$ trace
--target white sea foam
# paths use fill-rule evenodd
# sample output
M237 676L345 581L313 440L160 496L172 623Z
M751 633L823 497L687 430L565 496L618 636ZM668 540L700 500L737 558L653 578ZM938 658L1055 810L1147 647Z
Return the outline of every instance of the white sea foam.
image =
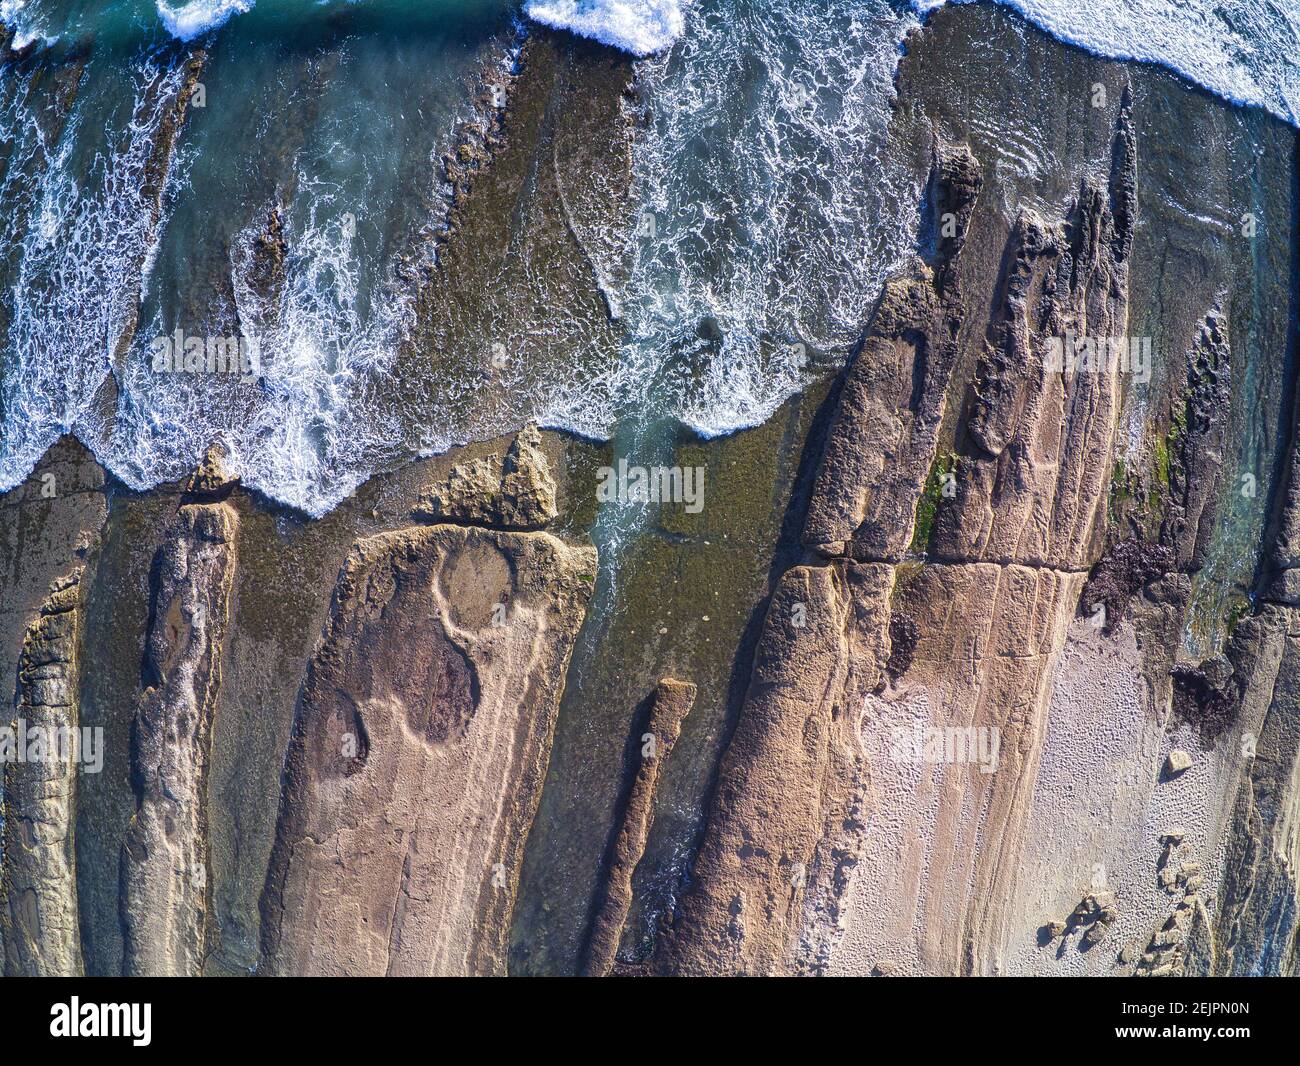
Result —
M668 49L683 32L684 19L679 0L527 0L525 11L530 18L549 26L574 32L639 56L645 56Z
M526 0L524 10L529 17L540 23L591 38L638 56L645 56L667 49L683 33L684 19L679 0ZM156 0L157 11L167 30L175 37L187 41L224 25L232 16L246 12L254 6L256 0L192 0L175 7L164 0ZM3 0L8 4L20 4L23 0Z
M359 295L363 267L339 190L299 170L299 196L284 223L293 234L285 266L285 283L273 305L254 289L255 249L263 230L264 211L232 241L230 275L237 319L212 325L215 335L257 339L260 356L256 381L237 376L176 374L164 379L150 369L150 338L170 334L173 324L157 318L139 331L123 375L113 439L96 444L96 454L128 484L139 489L184 474L213 439L220 438L228 449L230 466L244 483L306 513L319 517L345 498L397 449L402 439L394 418L370 400L370 384L386 373L407 320L405 294L395 293L368 314L361 310Z
M44 38L48 39L42 30L38 19L28 9L28 0L0 0L0 24L7 25L14 31L11 46L16 50L24 49L37 40Z
M214 334L253 333L261 339L264 374L257 384L180 376L163 387L146 369L144 345L175 325L152 310L126 360L113 426L89 425L91 402L141 279L124 264L149 262L153 241L137 191L139 167L152 142L154 114L89 176L67 155L81 134L75 120L57 145L44 145L39 126L19 111L0 118L21 139L15 151L46 154L38 166L10 168L0 202L16 210L0 216L0 243L23 241L3 379L7 425L0 429L0 490L19 482L57 435L73 427L124 482L140 489L184 474L215 435L224 437L244 482L312 515L329 510L390 458L497 435L531 418L596 438L609 436L624 416L680 420L707 437L761 423L808 380L807 359L845 359L876 292L910 247L919 195L909 168L887 150L886 130L898 44L915 19L876 0L693 0L530 0L529 15L644 56L637 75L649 112L634 149L636 203L629 229L649 215L652 225L636 238L630 281L624 281L622 235L591 231L579 205L567 217L631 339L621 352L604 352L588 325L544 320L482 323L484 336L544 337L567 355L533 377L500 380L499 406L480 403L475 379L443 380L427 395L402 382L405 411L393 411L394 389L375 386L392 373L407 323L407 293L373 294L369 279L384 263L362 259L340 226L349 204L305 158L287 217L286 283L274 307L260 307L249 272L257 222L232 242L230 274L238 322L212 324ZM1222 94L1293 118L1296 113L1296 19L1267 0L1242 0L1230 26L1203 0L1096 0L1085 23L1068 0L1004 0L1060 37L1101 52L1164 62ZM175 36L192 38L253 7L253 0L195 0L173 8L159 1L159 14ZM0 0L0 16L22 18L25 0ZM417 407L425 436L412 444L408 420ZM41 178L32 189L17 186L29 172ZM1038 162L1027 148L1022 163L1031 174ZM1196 13L1181 30L1177 9ZM923 12L942 0L913 0Z
M75 427L93 439L94 431L82 422L109 368L114 349L125 332L138 297L141 273L157 235L142 180L165 109L179 90L185 71L146 60L130 73L134 98L128 127L110 133L110 150L97 156L87 172L75 153L83 119L76 113L57 146L49 146L33 124L20 147L41 173L39 189L0 186L0 200L28 219L17 273L8 296L12 301L4 374L0 379L6 416L0 435L0 492L20 482L54 440ZM17 223L11 219L0 235L6 243L18 237Z
M887 151L885 135L899 40L915 20L881 5L839 1L815 5L796 0L772 0L762 5L722 1L690 7L686 32L671 54L644 62L640 75L653 120L635 146L636 184L646 218L625 306L633 338L624 362L642 367L642 379L670 397L655 404L707 437L759 424L808 380L810 359L843 360L861 330L865 309L906 253L915 225L919 193L909 169Z
M254 6L254 0L192 0L175 8L162 0L156 0L156 7L159 15L169 33L183 41L188 41L223 25L233 16L247 12Z
M1211 92L1234 103L1258 106L1294 125L1300 126L1300 5L1294 0L1235 0L1230 4L1211 0L1092 0L1084 5L1075 0L993 0L1015 10L1058 39L1109 58L1149 62L1165 66ZM950 0L911 0L918 12L927 13L945 5Z

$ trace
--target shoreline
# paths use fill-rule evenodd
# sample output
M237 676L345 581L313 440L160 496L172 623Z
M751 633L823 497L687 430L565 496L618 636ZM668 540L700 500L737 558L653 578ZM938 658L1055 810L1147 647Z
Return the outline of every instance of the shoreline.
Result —
M979 4L936 14L900 58L887 142L926 187L925 216L951 206L962 234L916 245L922 255L862 311L863 341L843 367L822 368L760 424L708 439L681 422L658 423L656 462L708 471L707 507L658 506L616 555L591 560L600 468L620 458L620 444L559 430L507 432L377 469L320 518L214 474L132 489L65 433L0 505L0 536L8 565L0 671L43 651L24 627L65 607L67 573L78 572L79 721L105 729L108 761L71 810L86 972L116 973L124 954L119 866L140 799L132 771L136 715L173 705L185 672L160 677L177 561L199 558L197 615L215 618L220 670L207 670L203 813L186 832L207 835L211 892L203 973L295 967L303 941L285 832L331 842L405 967L474 970L575 973L610 875L611 841L620 840L616 905L601 930L601 962L619 972L894 970L1102 969L1106 956L1034 954L1035 923L1072 915L1094 864L1109 864L1123 906L1114 935L1141 950L1166 900L1151 834L1186 820L1185 878L1223 896L1194 913L1262 921L1253 909L1288 890L1284 869L1250 870L1232 854L1286 820L1237 824L1236 797L1288 795L1286 782L1251 776L1294 761L1283 678L1272 710L1269 672L1289 650L1292 560L1271 550L1291 469L1300 136L1284 122L1239 109L1165 71L1095 58L998 6ZM547 32L503 119L503 140L465 189L405 365L433 376L465 355L454 343L515 308L489 281L533 278L508 253L548 253L533 303L605 313L578 219L618 217L624 191L564 184L580 206L560 211L554 185L599 163L615 185L629 173L622 107L632 63ZM1160 360L1149 384L1106 387L1096 424L1068 413L1044 380L1018 378L1014 304L1001 279L1015 267L1042 314L1098 314L1080 301L1061 310L1049 280L1114 301L1095 329L1156 336ZM405 890L401 849L372 820L366 839L384 840L379 875L336 834L352 831L337 796L379 798L404 830L436 791L438 762L479 752L501 773L468 804L505 829L462 850L449 819L438 822L435 848L409 847L422 879L463 883L469 904L433 911ZM1217 581L1278 565L1280 589L1227 642L1237 678L1256 678L1226 733L1171 687L1175 667L1224 700L1221 663L1188 661L1176 640L1207 543L1235 562ZM997 775L954 766L863 769L864 728L921 716L920 692L936 722L1007 731ZM1119 849L1069 789L1076 764L1109 768L1130 737L1160 735L1190 752L1196 765L1178 780L1160 775L1163 748L1122 764L1123 788L1091 790L1140 836ZM697 689L665 764L631 782L646 698L672 681ZM1111 717L1092 695L1114 660L1133 691L1106 749L1074 754ZM934 815L904 869L865 827ZM1259 469L1259 497L1245 521L1230 510L1238 467L1259 453L1282 458ZM518 772L502 770L516 726L508 707L516 691L539 692ZM372 929L370 954L311 955L311 966L372 973L389 960ZM1268 222L1254 243L1228 244L1217 221L1256 207ZM1177 552L1154 582L1125 550L1135 535ZM1076 279L1071 235L1101 233L1098 275ZM1085 628L1094 601L1133 613L1111 632ZM1270 758L1244 770L1231 754L1248 728ZM337 914L345 908L309 863L296 875ZM366 740L341 770L319 753L349 736ZM510 477L541 467L554 483L528 496ZM1172 431L1189 406L1209 413L1192 436ZM941 496L934 473L955 470L965 496ZM526 610L498 635L492 611L519 602ZM1200 356L1233 373L1204 388ZM1226 815L1208 827L1186 812L1212 803ZM436 700L404 689L414 663ZM1022 528L1051 529L1048 546L1021 543ZM913 785L935 808L890 802ZM472 398L495 415L501 392L487 386ZM218 551L204 547L200 517L216 521ZM988 790L990 816L964 806L976 789ZM1252 634L1268 626L1266 653L1250 661ZM265 914L287 925L266 950ZM1107 87L1107 108L1087 106L1093 83ZM1059 501L1087 493L1084 519ZM148 908L137 907L137 941L147 940ZM545 515L504 516L523 499ZM552 621L564 640L537 645ZM916 939L886 959L891 937Z

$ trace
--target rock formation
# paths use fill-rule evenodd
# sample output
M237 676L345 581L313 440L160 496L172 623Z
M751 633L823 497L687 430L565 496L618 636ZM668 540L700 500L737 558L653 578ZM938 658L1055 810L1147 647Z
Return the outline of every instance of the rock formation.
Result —
M513 530L540 529L556 517L556 490L536 427L530 425L516 435L505 456L473 460L456 466L445 481L426 490L415 510L416 516L435 521L447 521Z
M803 534L804 545L822 554L864 561L901 562L911 542L912 523L934 459L948 387L958 353L958 335L965 316L957 262L982 180L978 163L964 146L936 146L930 189L931 227L942 235L929 262L915 261L906 275L888 282L865 337L848 371L818 471Z
M83 569L79 568L52 583L38 618L27 629L19 661L15 712L0 743L4 758L4 837L3 908L0 912L0 930L4 940L5 975L74 976L83 972L77 904L74 831L80 746L80 724L77 701L80 667L79 649Z
M623 805L617 834L610 846L601 898L590 929L583 972L585 976L606 976L614 968L620 940L633 897L632 878L644 852L652 818L655 791L663 762L678 739L684 719L689 712L696 696L696 685L666 678L660 681L651 699L642 734L633 738L638 750L638 762L631 778Z
M122 850L122 918L125 937L124 973L153 976L196 976L201 973L206 947L209 904L208 822L208 769L210 737L220 684L223 644L228 625L238 519L233 509L223 503L189 503L182 505L167 542L158 552L144 667L146 687L140 699L133 736L132 765L140 802ZM191 490L217 491L220 476L212 455L191 482Z
M338 579L329 625L307 675L288 762L278 839L263 904L265 963L275 973L356 975L501 974L522 853L545 771L565 668L584 612L596 560L593 549L570 547L549 535L441 525L376 535L359 541Z
M1300 484L1295 333L1296 132L1182 85L1170 73L1061 47L996 5L957 5L929 17L899 61L885 149L924 189L915 252L862 315L861 342L808 366L805 387L759 427L707 441L683 429L602 443L529 426L511 437L479 439L518 424L512 400L600 373L627 335L618 297L647 238L619 227L633 217L631 63L607 50L539 31L486 84L482 123L460 130L443 165L453 198L445 224L422 227L393 255L392 277L415 296L407 331L382 382L402 444L447 453L388 465L327 513L310 519L238 483L239 456L218 439L189 478L134 492L68 436L0 504L0 665L16 686L0 725L4 848L0 856L0 968L7 974L1093 974L1295 974L1300 926L1297 784L1300 780ZM312 123L288 131L232 242L215 240L192 318L273 331L298 256L289 185ZM152 237L204 54L178 47L140 86L137 119L151 121L138 201ZM594 489L631 438L708 474L708 507L605 508ZM37 170L51 165L85 62L70 46L54 71L25 54L9 85L32 101ZM102 730L104 773L85 772L67 747L39 760L3 748L37 729L72 738ZM137 299L105 337L117 373L132 356ZM117 409L111 376L82 428L94 433ZM24 206L10 227L19 247L36 215ZM304 61L296 70L313 94L330 84ZM612 538L601 572L586 536ZM711 345L730 328L721 319L697 324ZM405 424L423 410L445 412L447 425Z
M1074 359L1074 339L1127 335L1127 261L1135 218L1136 146L1126 93L1118 114L1109 184L1085 177L1073 212L1059 225L1022 210L1011 231L983 338L967 327L963 289L989 288L996 279L965 276L960 256L981 176L972 155L956 147L936 148L930 194L931 227L945 234L929 263L888 284L844 386L809 504L803 542L832 561L788 570L771 600L742 717L721 768L708 827L687 893L657 961L668 972L777 973L824 970L837 945L848 905L859 907L859 931L877 959L888 956L911 972L994 973L1038 760L1054 666L1088 569L1100 555L1122 371ZM900 687L923 687L933 711L915 722L916 728L995 738L988 767L908 757L893 749L914 708ZM941 489L932 479L951 376L963 343L977 345L974 381L963 400L955 453ZM898 616L911 621L910 668L885 675ZM910 544L930 561L902 568ZM873 813L890 821L865 843Z

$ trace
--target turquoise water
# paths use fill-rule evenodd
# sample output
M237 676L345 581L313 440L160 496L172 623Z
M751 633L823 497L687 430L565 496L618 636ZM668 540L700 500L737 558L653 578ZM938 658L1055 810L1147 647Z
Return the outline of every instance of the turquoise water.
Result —
M859 331L863 311L909 247L919 189L883 148L891 83L902 39L919 16L907 0L527 0L194 0L190 3L0 0L0 17L25 51L0 63L0 408L0 491L19 483L59 434L75 431L122 480L141 488L183 475L218 435L247 483L304 512L322 514L383 465L529 420L626 441L661 439L665 419L711 436L762 422L819 367L842 363ZM397 355L410 329L414 283L447 212L438 163L461 121L475 116L484 67L511 64L528 16L634 51L646 120L634 147L634 205L622 223L631 270L606 293L625 337L600 375L560 366L502 396L490 423L467 418L477 385L469 379L403 389ZM1052 31L1108 54L1140 54L1195 76L1213 90L1294 120L1300 91L1295 5L1264 0L1214 7L1206 0L1128 0L1123 9L1021 0L1013 5ZM257 338L258 375L159 375L151 372L152 344L181 328L184 336ZM194 49L203 48L202 95L168 153L160 202L147 176L161 173L158 146ZM267 292L258 251L272 219L284 229L284 286ZM564 307L552 319L526 323L531 334L565 340ZM77 101L66 116L59 102L73 86Z

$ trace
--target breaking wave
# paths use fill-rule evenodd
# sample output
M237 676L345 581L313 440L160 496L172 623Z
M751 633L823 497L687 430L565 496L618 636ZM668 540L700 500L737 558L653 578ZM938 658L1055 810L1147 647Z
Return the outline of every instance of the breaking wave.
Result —
M157 0L157 12L168 32L179 40L189 41L209 31L220 27L235 15L245 13L254 6L254 0L191 0L187 3L174 7L162 0Z
M861 330L863 310L907 254L920 194L908 169L886 151L886 128L899 42L915 20L880 3L773 0L762 5L731 0L692 6L686 32L670 54L643 62L640 77L653 120L636 147L635 166L643 229L628 299L633 358L646 366L644 377L673 396L672 413L704 436L719 435L760 423L807 381L813 363L840 364Z
M645 56L668 49L683 32L684 18L678 0L526 0L525 11L529 17L545 25L574 32L639 56Z
M1224 99L1240 105L1260 107L1293 125L1300 126L1300 6L1285 0L1234 0L1230 4L1209 0L1094 0L1086 5L1073 0L993 0L1015 10L1059 40L1108 58L1149 62L1166 67ZM922 14L940 8L951 0L912 0Z
M181 476L218 434L244 482L310 515L327 512L388 461L503 432L529 418L590 437L625 436L630 423L683 423L707 437L762 423L820 369L842 364L859 335L864 310L910 250L920 195L914 175L887 148L889 104L901 41L940 0L822 0L526 0L527 15L635 53L643 116L633 150L634 207L619 233L591 232L580 207L565 211L627 341L603 347L584 323L572 326L559 347L588 345L572 367L558 361L533 378L502 376L486 405L477 379L444 373L435 390L421 394L395 359L410 331L411 291L390 279L394 247L376 238L402 210L420 214L395 229L436 227L437 212L409 192L437 151L409 139L433 125L449 133L465 100L459 76L447 75L448 113L393 105L392 77L428 81L430 56L422 41L362 60L362 36L344 47L339 69L305 59L299 88L281 86L278 66L247 95L257 109L264 94L285 93L286 114L301 116L305 143L282 150L294 174L283 209L283 281L272 289L259 282L256 250L274 203L263 187L249 203L194 194L187 171L217 168L230 136L190 145L195 130L182 129L167 199L143 191L162 117L182 82L178 61L150 60L98 73L94 101L80 102L58 137L27 107L20 72L0 66L0 146L19 162L0 177L0 266L6 289L4 373L0 376L0 492L20 483L59 434L75 431L124 482L139 489ZM1293 122L1300 107L1296 16L1271 0L1241 0L1229 16L1205 0L1097 0L1085 19L1067 0L1003 0L1057 36L1100 53L1165 63L1231 100L1258 105ZM213 286L230 295L228 321L202 322L209 334L260 338L262 366L256 381L179 374L163 383L150 372L148 342L195 318L186 294ZM253 8L254 0L144 1L132 16L186 40ZM186 245L195 227L223 229L220 258L198 256L202 285L157 248ZM0 18L23 35L44 35L35 0L0 0ZM552 336L554 321L513 322L536 337ZM189 207L171 236L173 202ZM510 315L509 292L490 304Z

